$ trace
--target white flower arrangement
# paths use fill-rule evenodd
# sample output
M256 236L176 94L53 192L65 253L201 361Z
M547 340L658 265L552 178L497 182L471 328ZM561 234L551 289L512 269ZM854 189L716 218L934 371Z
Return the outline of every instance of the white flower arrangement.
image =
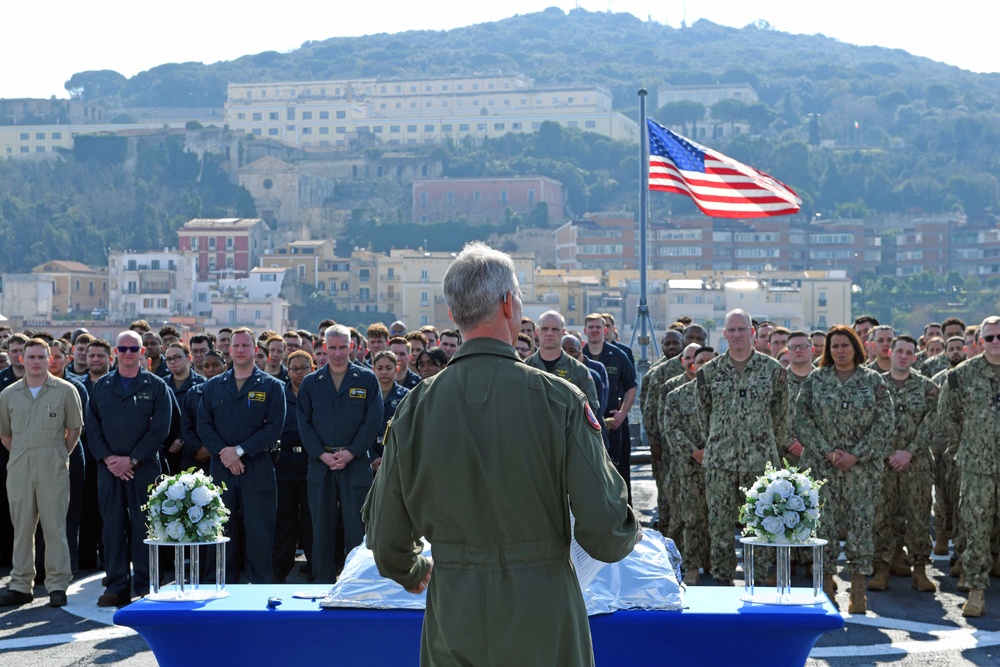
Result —
M750 489L742 489L746 494L746 500L740 511L740 521L744 525L743 534L753 535L765 542L777 544L800 544L815 536L820 516L819 488L826 482L811 480L808 469L800 473L796 467L776 470L769 461L763 474Z
M221 488L213 483L213 479L194 467L173 477L163 475L153 484L148 487L149 500L143 508L147 514L148 539L171 543L212 542L223 536L223 527L231 512L222 504L221 493L226 488L224 483Z

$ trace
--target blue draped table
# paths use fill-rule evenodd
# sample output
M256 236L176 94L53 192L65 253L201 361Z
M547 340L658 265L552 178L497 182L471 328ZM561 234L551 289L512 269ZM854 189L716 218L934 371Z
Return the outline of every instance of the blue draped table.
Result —
M260 664L387 665L418 665L422 610L321 609L317 600L293 599L292 594L305 588L300 585L227 585L231 597L203 602L159 602L142 599L115 612L114 623L136 629L149 645L160 665L188 667L192 664ZM751 604L740 601L741 587L693 587L687 590L684 611L624 611L589 617L597 665L724 665L772 667L803 665L816 640L825 633L842 628L845 622L833 605L785 606ZM274 609L267 609L268 597L280 597L284 603Z

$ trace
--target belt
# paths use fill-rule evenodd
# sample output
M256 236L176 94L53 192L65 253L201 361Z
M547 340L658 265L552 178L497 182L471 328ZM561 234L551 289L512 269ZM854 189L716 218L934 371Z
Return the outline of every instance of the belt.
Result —
M323 447L326 453L336 453L342 451L346 449L345 447L331 447L325 446Z
M304 448L300 446L295 446L291 447L283 448L282 452L283 451L287 451L293 453L300 453L304 452Z

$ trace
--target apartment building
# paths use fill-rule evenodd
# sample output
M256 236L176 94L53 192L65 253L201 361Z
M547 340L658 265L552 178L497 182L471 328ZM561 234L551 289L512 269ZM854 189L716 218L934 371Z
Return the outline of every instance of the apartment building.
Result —
M112 251L109 255L108 281L109 287L109 320L119 322L145 319L151 322L162 321L177 316L194 316L205 310L207 299L198 293L196 265L197 254L183 250L164 250L149 252L134 252Z
M197 258L196 268L198 280L203 282L222 277L236 278L247 277L251 269L257 266L259 258L270 246L268 227L263 219L257 218L250 219L225 218L221 219L191 219L178 232L178 242L180 250L194 253Z
M231 130L303 146L350 147L352 141L372 141L382 144L434 144L452 140L493 138L512 132L534 132L546 121L601 134L613 139L635 142L640 138L637 123L611 109L611 93L602 87L585 85L541 86L522 74L388 80L366 79L229 84L225 116Z
M48 275L53 281L54 285L52 311L54 315L74 315L80 318L90 317L93 311L106 309L109 297L107 268L95 269L79 262L62 260L51 260L33 268L31 273Z

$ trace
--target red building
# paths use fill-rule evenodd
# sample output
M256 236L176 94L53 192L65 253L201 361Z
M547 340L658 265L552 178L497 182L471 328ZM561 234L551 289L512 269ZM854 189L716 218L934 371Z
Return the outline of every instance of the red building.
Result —
M533 212L539 204L545 204L548 224L563 222L566 199L563 184L551 178L533 176L509 178L454 178L423 180L414 180L412 187L413 222L437 222L465 218L471 222L482 223L498 223L504 221L507 209L524 217Z
M267 225L261 218L247 219L226 218L222 219L191 219L178 232L179 249L197 252L196 273L199 281L208 281L219 277L232 278L244 278L249 276L249 271L257 265L259 256L263 254L268 245Z

